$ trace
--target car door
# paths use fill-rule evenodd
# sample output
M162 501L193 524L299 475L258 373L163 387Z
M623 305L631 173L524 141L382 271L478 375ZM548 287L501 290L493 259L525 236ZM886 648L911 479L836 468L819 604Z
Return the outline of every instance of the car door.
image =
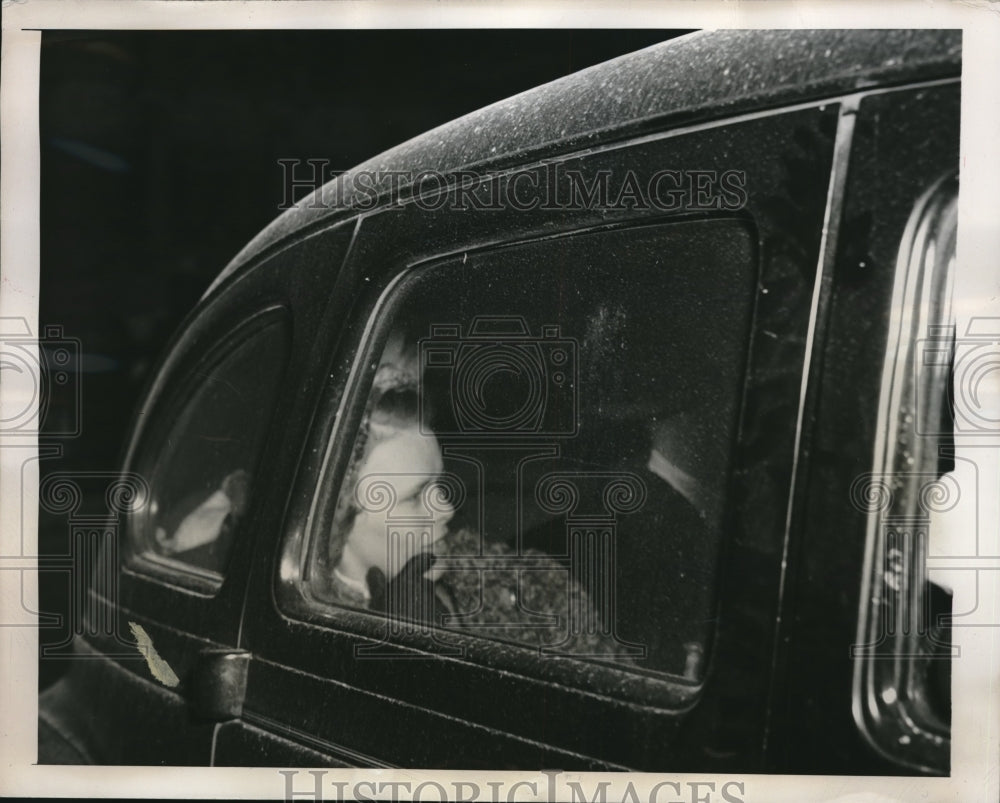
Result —
M305 241L264 258L203 301L181 329L145 399L133 427L124 469L125 525L121 542L109 547L100 563L113 573L97 572L88 597L86 638L77 642L78 661L68 679L67 707L96 706L105 712L99 721L83 712L79 718L97 757L116 763L202 765L210 763L214 728L218 722L239 715L247 658L238 648L247 583L258 539L268 526L268 509L282 506L288 492L287 465L294 466L302 431L291 412L298 384L313 359L311 347L326 300L305 282L289 282L290 263L303 275L343 257L352 233L348 228L318 242Z
M801 506L790 537L783 628L774 688L772 769L779 772L790 766L806 772L885 771L886 767L941 774L950 767L949 590L928 569L927 556L937 548L931 519L957 503L957 487L944 476L955 469L950 363L956 334L950 311L951 278L955 269L955 205L959 159L960 83L956 80L870 95L859 102L835 260L831 265L823 328L827 334L815 349L809 454L801 475ZM822 730L807 724L822 719Z
M748 770L760 767L789 497L800 421L800 398L835 145L848 130L841 104L833 100L608 144L491 174L478 187L515 201L480 210L421 195L363 216L351 255L332 286L324 384L281 534L252 568L241 647L251 654L243 716L217 731L214 759L217 764L603 768ZM437 376L433 432L443 452L443 477L457 485L447 514L505 543L496 549L521 590L533 557L594 602L614 655L559 648L561 636L541 647L522 636L463 626L461 617L417 623L330 599L323 588L345 482L389 343L416 321L423 379ZM649 526L637 518L675 494L681 450L657 462L650 436L666 420L697 432L714 456L713 469L688 501L695 514ZM530 626L587 629L571 615L529 620ZM433 521L416 518L404 534L433 533Z

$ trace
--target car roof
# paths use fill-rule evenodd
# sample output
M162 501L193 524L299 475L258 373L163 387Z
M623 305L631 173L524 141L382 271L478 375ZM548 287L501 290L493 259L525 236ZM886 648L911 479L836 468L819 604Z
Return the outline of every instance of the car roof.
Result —
M372 197L352 190L354 177L364 172L416 175L425 170L444 175L469 168L488 173L523 162L641 133L654 127L662 129L836 96L873 87L958 76L961 68L961 30L866 30L743 30L703 31L679 37L589 68L480 109L401 144L340 175L275 219L232 260L209 289L209 293L227 276L297 232L354 214L359 200L371 204Z

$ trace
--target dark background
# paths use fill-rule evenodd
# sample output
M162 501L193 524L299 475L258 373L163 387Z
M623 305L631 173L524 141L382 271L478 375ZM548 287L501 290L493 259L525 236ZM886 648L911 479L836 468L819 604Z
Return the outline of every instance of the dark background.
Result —
M41 462L42 479L53 472L113 471L117 469L128 424L146 380L174 330L226 263L279 212L288 192L280 159L322 159L341 171L427 130L480 107L586 67L685 32L651 30L412 31L214 31L44 32L42 40L40 88L41 188L41 327L60 325L64 337L79 340L82 355L64 385L52 384L41 442L61 452ZM39 511L40 552L43 556L69 554L68 518ZM69 589L67 574L41 573L39 606L44 613L65 613ZM58 677L65 661L41 661L40 687ZM63 642L69 623L42 629L42 644ZM75 437L56 436L78 412L82 427Z

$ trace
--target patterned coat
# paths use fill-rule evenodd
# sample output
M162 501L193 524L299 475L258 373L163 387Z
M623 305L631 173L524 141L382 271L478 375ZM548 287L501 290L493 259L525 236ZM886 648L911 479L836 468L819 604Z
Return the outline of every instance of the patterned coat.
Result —
M443 568L437 581L437 598L444 601L443 622L446 626L470 631L478 635L535 647L547 647L551 652L623 660L623 648L606 629L583 586L571 576L568 569L543 552L527 548L518 557L507 544L485 541L470 529L464 528L446 536L434 549Z
M401 603L407 611L433 610L434 624L450 630L465 631L478 636L539 648L546 647L553 653L602 658L631 663L620 644L604 628L583 586L569 575L568 569L540 550L526 549L519 557L505 544L484 541L468 527L450 532L435 545L434 556L420 555L405 566L394 584L407 589L412 596ZM383 574L374 568L368 575L369 596L331 571L323 595L332 601L353 607L386 611L386 585ZM434 600L429 607L412 599L413 593L421 593ZM433 563L436 580L429 580ZM403 595L387 595L399 600Z

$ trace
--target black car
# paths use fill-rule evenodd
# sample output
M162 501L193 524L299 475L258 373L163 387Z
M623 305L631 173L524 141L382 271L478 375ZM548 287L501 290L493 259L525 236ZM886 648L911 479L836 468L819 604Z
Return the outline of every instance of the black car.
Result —
M227 266L176 335L135 417L124 467L107 496L125 524L89 533L95 569L71 671L40 698L40 761L127 764L330 766L947 775L950 764L950 589L929 577L925 559L956 457L950 395L961 58L960 31L852 31L699 32L608 62L486 108L403 144L337 178L273 222Z

